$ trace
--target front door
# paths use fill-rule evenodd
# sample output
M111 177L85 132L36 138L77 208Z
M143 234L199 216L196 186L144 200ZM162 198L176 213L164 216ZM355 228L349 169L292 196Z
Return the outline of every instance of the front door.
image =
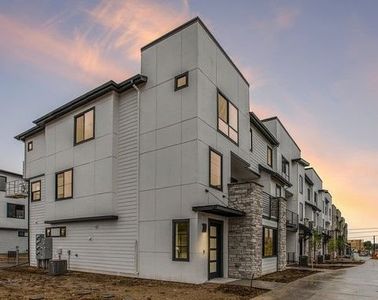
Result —
M209 233L208 235L209 239L208 244L209 254L208 263L209 275L209 279L219 277L223 277L223 221L209 220Z

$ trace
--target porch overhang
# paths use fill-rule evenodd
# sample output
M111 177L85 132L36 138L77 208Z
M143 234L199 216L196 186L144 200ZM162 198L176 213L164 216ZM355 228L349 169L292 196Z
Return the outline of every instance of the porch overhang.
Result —
M195 206L191 209L195 212L199 212L212 214L221 216L232 217L241 217L245 216L245 212L239 210L224 206L220 205L206 205L202 206Z

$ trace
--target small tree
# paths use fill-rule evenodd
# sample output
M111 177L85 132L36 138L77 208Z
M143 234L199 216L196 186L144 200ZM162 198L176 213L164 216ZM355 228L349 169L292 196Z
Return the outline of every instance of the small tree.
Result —
M339 236L337 239L336 244L337 242L337 248L340 255L341 255L342 251L343 252L345 244L345 241L343 236Z
M316 256L316 253L320 246L321 245L322 237L321 232L320 234L317 230L313 230L312 232L312 236L310 240L309 249L310 247L310 252L311 254L312 250L314 255L312 261L312 267Z
M329 240L328 245L328 252L331 253L332 253L332 259L334 259L334 255L336 250L337 250L337 244L335 239L333 238Z

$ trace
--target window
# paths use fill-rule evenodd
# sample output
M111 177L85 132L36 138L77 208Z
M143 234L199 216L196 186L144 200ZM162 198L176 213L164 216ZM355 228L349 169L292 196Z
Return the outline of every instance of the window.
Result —
M27 148L28 152L33 150L33 141L31 141L27 143Z
M317 194L318 193L314 192L314 201L317 206Z
M186 87L188 87L189 81L188 76L188 72L183 73L175 77L175 91L182 89Z
M0 191L1 191L5 192L6 190L7 177L3 176L0 176Z
M290 174L290 167L289 162L286 158L282 156L282 173L283 177L287 180L289 180Z
M68 199L73 197L73 169L69 169L58 173L56 173L56 198L57 200Z
M49 227L45 229L45 233L46 237L66 237L66 227Z
M277 254L277 230L275 229L270 228L266 227L263 227L263 257L269 257L276 256Z
M94 138L94 128L95 110L96 109L92 108L91 109L84 112L76 116L75 117L75 134L74 132L75 145L79 144L92 139Z
M301 175L299 175L299 191L302 195L303 193L303 176Z
M28 237L28 231L26 230L19 230L18 233L18 237Z
M299 211L300 221L303 221L303 203L299 203Z
M11 203L7 203L7 218L25 219L25 206Z
M31 201L40 201L41 199L41 181L31 182Z
M276 197L281 197L281 186L277 185L276 186Z
M271 147L269 146L267 146L267 162L268 166L273 167L273 152Z
M189 246L190 230L190 226L189 219L185 219L187 220L173 220L172 224L173 226L173 260L178 261L189 261Z
M210 148L209 153L209 186L216 189L220 190L224 189L222 184L223 180L222 167L222 155L218 152L213 149Z
M307 190L307 200L310 201L311 201L311 191L309 187Z
M250 151L253 151L253 132L251 128L250 131Z
M238 144L238 110L223 94L218 91L218 130L233 141L234 143Z

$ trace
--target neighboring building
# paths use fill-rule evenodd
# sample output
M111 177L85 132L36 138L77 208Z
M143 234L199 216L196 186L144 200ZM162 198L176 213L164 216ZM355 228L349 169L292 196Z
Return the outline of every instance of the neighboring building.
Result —
M142 48L141 52L141 73L119 84L110 81L62 106L34 121L35 127L15 137L25 143L26 150L24 178L30 182L30 262L36 266L35 249L35 236L42 233L53 238L54 258L60 250L64 259L70 258L70 269L77 270L135 276L158 279L200 283L216 277L250 278L285 268L289 252L294 254L293 260L297 260L300 252L298 226L298 217L304 217L305 193L302 188L307 172L308 163L301 158L301 151L277 117L261 121L249 109L249 84L200 19L196 18ZM40 198L33 199L33 192L39 192ZM323 187L316 185L316 192Z
M364 250L364 240L360 239L355 239L357 240L348 240L349 245L350 243L351 250L355 252L359 252Z
M8 251L16 251L17 247L20 253L26 253L28 250L28 225L27 221L28 217L27 188L22 180L22 175L0 169L0 248L0 254L8 253Z

